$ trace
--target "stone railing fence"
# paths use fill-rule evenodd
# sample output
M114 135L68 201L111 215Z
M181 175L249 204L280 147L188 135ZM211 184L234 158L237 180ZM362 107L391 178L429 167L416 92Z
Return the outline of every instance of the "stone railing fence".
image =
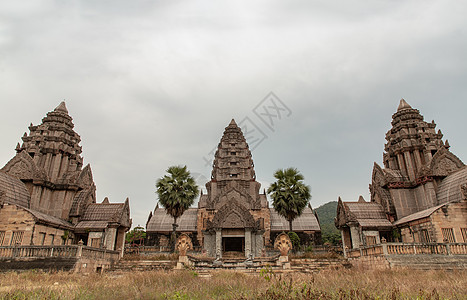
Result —
M467 243L432 243L428 244L404 243L385 243L347 250L347 258L356 258L364 256L394 255L406 255L429 254L452 255L467 255Z
M78 244L78 245L45 246L0 246L0 258L36 258L57 257L70 258L74 257L79 258L102 259L111 260L118 260L120 257L120 252L90 247Z
M171 253L173 249L169 246L146 246L142 245L140 246L125 246L125 254L133 254L150 255L164 253ZM202 251L202 247L200 246L194 246L192 250L189 252L200 252Z

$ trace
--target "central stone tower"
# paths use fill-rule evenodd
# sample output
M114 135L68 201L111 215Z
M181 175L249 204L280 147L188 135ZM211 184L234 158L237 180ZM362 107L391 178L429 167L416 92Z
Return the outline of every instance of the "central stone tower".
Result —
M259 256L270 234L269 230L265 230L265 223L270 224L270 215L265 193L259 194L261 184L257 182L251 153L243 133L233 119L225 129L214 158L211 180L206 185L207 195L201 195L198 213L198 238L210 256L222 257L223 253L243 253L245 257Z

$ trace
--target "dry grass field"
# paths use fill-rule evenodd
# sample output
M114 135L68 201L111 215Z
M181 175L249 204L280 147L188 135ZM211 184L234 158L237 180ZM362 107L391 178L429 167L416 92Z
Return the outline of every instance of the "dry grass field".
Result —
M45 273L32 271L19 273L0 273L0 299L467 299L467 271L424 271L404 270L366 271L353 269L349 270L327 270L314 274L288 274L276 275L266 269L259 274L253 275L227 271L214 272L209 279L199 275L194 271L165 272L159 271L96 274L84 275L61 272L53 273Z

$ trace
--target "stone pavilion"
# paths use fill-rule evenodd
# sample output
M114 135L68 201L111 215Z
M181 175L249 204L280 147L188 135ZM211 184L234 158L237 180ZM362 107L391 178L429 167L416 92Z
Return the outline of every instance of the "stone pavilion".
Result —
M77 244L81 239L85 245L110 250L119 250L122 254L125 240L125 233L131 226L129 203L128 199L123 203L110 203L107 198L101 203L96 203L96 189L90 165L83 166L82 149L80 145L80 137L74 130L74 125L64 102L43 117L41 125L29 125L29 136L26 132L22 138L23 143L16 146L16 154L0 171L0 246L35 245L64 245Z
M392 127L386 134L386 143L383 156L383 168L375 162L372 174L372 181L370 185L371 201L367 203L362 197L356 202L345 202L339 199L337 211L336 226L341 230L344 247L351 249L380 243L384 240L408 243L467 243L467 168L461 160L449 150L450 146L447 140L443 141L443 135L440 130L436 130L436 122L426 122L418 110L411 107L403 98L392 118Z

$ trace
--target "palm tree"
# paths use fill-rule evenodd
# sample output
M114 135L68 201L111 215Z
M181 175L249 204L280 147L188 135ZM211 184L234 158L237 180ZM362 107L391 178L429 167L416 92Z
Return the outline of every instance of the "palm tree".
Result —
M289 231L292 231L292 221L299 216L300 216L311 198L310 187L303 182L304 176L295 168L288 168L283 170L282 169L278 170L274 173L274 176L277 180L268 188L268 192L273 200L272 204L277 213L285 218L289 223Z
M175 250L175 241L176 235L177 219L182 216L185 211L192 205L199 192L198 186L188 170L186 166L172 166L167 169L168 176L167 174L157 180L156 186L160 204L165 208L166 212L174 218L172 238L172 250Z

